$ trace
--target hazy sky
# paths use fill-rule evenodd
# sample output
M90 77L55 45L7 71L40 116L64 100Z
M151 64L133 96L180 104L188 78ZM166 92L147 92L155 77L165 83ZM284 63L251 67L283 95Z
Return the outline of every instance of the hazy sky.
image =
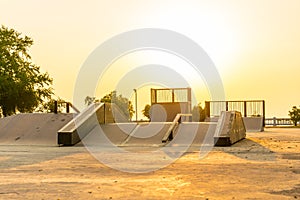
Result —
M160 28L172 30L185 35L198 43L209 55L218 69L224 85L227 100L260 99L266 100L266 112L267 116L287 117L288 110L294 105L300 105L300 1L296 0L251 0L247 1L233 0L185 1L141 0L97 1L88 0L84 1L63 1L53 0L49 1L31 0L0 0L0 23L14 29L33 38L34 44L30 50L34 62L39 65L54 78L55 93L62 98L72 101L74 86L79 69L90 53L100 44L113 36L129 30L141 28Z

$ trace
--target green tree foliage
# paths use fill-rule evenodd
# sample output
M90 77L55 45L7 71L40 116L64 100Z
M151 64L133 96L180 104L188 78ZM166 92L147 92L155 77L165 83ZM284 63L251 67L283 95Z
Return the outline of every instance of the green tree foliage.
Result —
M97 103L101 101L98 99L95 98L97 97L93 97L87 96L85 99L85 104L88 106L93 103Z
M130 120L135 112L133 108L132 102L127 99L127 98L122 96L121 94L119 95L118 96L116 91L113 91L108 94L107 94L99 100L100 99L96 99L96 97L92 97L88 96L85 98L85 104L87 105L91 105L89 104L98 102L109 103L113 103L117 105L123 113L123 114L129 118Z
M143 110L142 109L142 114L150 120L150 110L151 106L148 104L146 105L145 106Z
M300 120L300 108L298 108L295 106L293 106L291 111L289 111L289 115L291 119L291 121L295 124L293 125L297 126L297 124Z
M121 94L119 95L118 96L116 91L112 91L112 92L104 96L100 101L100 102L113 103L117 105L124 114L124 115L129 117L130 120L135 112L133 108L132 102L127 99L127 98L122 96Z
M23 112L32 112L39 104L43 102L43 99L48 98L53 94L51 86L52 80L47 73L40 73L40 67L32 63L31 57L28 52L29 47L33 44L33 40L27 36L23 36L18 32L12 29L6 28L5 26L1 26L0 31L0 104L4 116L15 114L16 111Z
M205 121L205 109L202 108L201 103L197 104L199 105L193 107L192 112L192 117L193 121L200 122L201 122Z

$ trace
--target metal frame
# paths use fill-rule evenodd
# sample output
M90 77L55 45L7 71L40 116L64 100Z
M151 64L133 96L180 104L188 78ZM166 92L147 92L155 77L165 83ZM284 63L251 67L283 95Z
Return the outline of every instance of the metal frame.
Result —
M211 115L211 105L217 103L225 103L225 110L222 111L230 111L232 109L229 109L229 104L239 104L243 105L243 110L241 110L237 109L236 111L244 112L243 113L245 118L246 117L250 117L253 115L249 115L247 108L249 103L257 104L257 106L261 106L262 113L261 114L263 118L263 125L265 128L265 101L263 100L237 100L233 101L205 101L205 113L206 117L210 117ZM221 111L223 110L219 110ZM253 114L252 112L251 114Z
M156 104L173 103L187 103L188 105L189 111L191 111L191 88L165 88L157 89L151 88L151 105ZM163 102L161 101L158 102L157 97L157 91L161 91L162 90L171 90L172 92L172 101ZM177 90L186 90L187 92L187 101L175 101L175 91Z

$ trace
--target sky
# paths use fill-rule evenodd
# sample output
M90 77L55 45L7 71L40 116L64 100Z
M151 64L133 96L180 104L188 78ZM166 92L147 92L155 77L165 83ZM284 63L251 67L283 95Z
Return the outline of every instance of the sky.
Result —
M207 1L195 0L180 1L172 0L132 0L120 1L88 0L84 1L32 0L21 1L17 0L0 0L0 23L16 30L34 39L34 44L29 51L35 64L40 65L43 72L48 72L54 80L53 86L56 95L68 101L73 101L74 89L78 74L83 64L94 49L107 40L114 36L130 30L145 28L156 28L172 30L184 35L196 42L205 50L216 66L222 80L227 100L242 100L257 99L266 101L266 117L288 117L288 111L295 105L300 106L300 12L300 0L242 0L211 0ZM166 65L174 64L172 56L165 55L161 52L139 52L146 55L129 55L114 63L116 69L121 66L127 70L134 64L139 65L155 61L155 63L162 62ZM113 86L109 85L104 87L99 83L97 89L93 95L100 97L109 92ZM203 87L197 95L199 101L209 100L209 94L205 85L200 81ZM149 90L149 86L141 87L138 92L145 99L150 99L143 94ZM118 78L110 79L115 74L109 75L109 69L105 80L115 83ZM139 102L139 109L149 102ZM133 92L129 98L133 101ZM147 58L143 61L143 56Z

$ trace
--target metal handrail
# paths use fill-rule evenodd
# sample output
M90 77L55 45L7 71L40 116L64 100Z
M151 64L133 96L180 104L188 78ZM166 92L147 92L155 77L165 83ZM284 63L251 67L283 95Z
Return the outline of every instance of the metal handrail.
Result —
M173 139L173 134L179 123L181 123L181 117L186 116L192 117L191 116L193 115L191 114L183 114L179 113L181 114L177 114L168 130L167 131L162 139L162 143L166 143L168 141Z
M77 115L70 121L57 132L73 132L79 127L89 118L94 115L94 114L100 107L104 105L104 103L93 103L90 105L79 114Z
M278 118L275 117L271 118L266 118L265 120L265 124L269 126L286 125L293 125L293 124L290 118Z

